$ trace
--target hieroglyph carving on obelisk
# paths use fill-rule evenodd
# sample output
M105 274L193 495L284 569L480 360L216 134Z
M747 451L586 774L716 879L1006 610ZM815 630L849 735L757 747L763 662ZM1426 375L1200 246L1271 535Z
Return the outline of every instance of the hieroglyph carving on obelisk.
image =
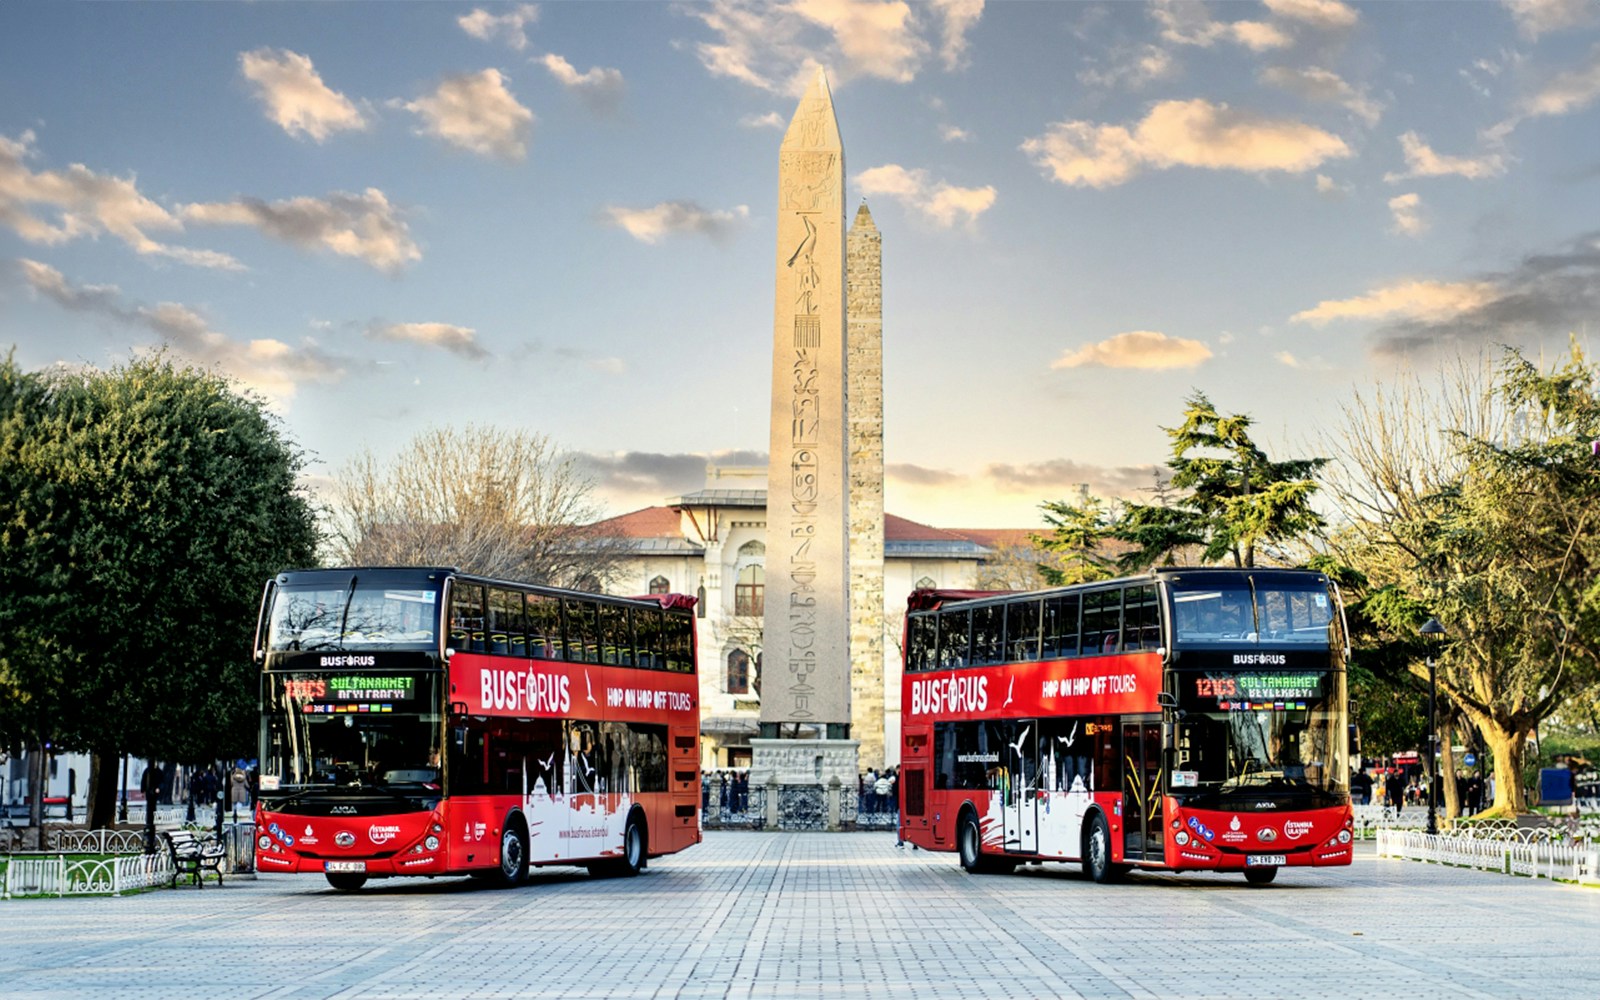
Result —
M851 719L847 531L847 435L844 385L846 356L843 150L826 76L819 67L796 112L780 148L779 194L762 685L760 718L763 724L801 722L847 726Z
M866 204L861 204L847 236L847 405L849 436L849 546L852 683L852 737L859 741L861 765L882 768L886 762L885 737L886 664L885 660L883 418L882 391L882 239Z

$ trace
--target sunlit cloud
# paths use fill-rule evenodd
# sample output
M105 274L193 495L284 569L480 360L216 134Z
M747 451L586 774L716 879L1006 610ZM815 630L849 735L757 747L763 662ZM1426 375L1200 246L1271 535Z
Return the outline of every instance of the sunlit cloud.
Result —
M1353 155L1340 137L1299 121L1263 117L1196 99L1160 102L1133 128L1082 121L1065 121L1052 124L1044 133L1026 140L1021 147L1049 178L1073 186L1111 187L1124 183L1144 169L1166 169L1176 166L1251 172L1280 171L1299 174L1329 160Z
M1512 269L1463 281L1408 281L1394 283L1354 298L1326 301L1291 317L1292 321L1320 325L1336 320L1379 321L1372 335L1373 352L1381 356L1436 349L1448 345L1480 346L1491 343L1541 343L1547 338L1564 337L1600 315L1600 232L1590 232L1556 250L1527 255Z
M944 124L939 127L940 139L945 142L970 142L974 138L970 132L954 125Z
M1212 18L1209 10L1204 4L1189 2L1158 3L1149 8L1151 17L1160 28L1160 37L1169 44L1208 48L1220 42L1236 44L1257 52L1288 47L1293 43L1292 37L1277 27L1267 22L1245 20L1234 22L1220 21Z
M1148 84L1175 75L1178 66L1170 52L1158 46L1146 43L1130 49L1113 48L1103 56L1091 56L1094 65L1077 73L1078 80L1086 85L1110 88L1119 87L1136 90ZM1106 63L1103 67L1098 64L1103 57Z
M784 129L788 122L777 112L769 112L762 115L746 115L740 118L738 124L743 128L762 129L768 128L775 129Z
M895 0L865 3L850 0L790 0L774 3L757 0L715 0L679 6L680 12L701 22L715 38L695 45L695 53L710 74L736 80L764 90L796 96L802 93L818 65L827 65L833 85L865 76L904 84L914 80L931 54L936 53L946 69L957 70L966 64L967 35L981 17L983 5L975 0L942 0L924 5Z
M1318 174L1315 179L1315 188L1318 194L1331 199L1336 199L1344 197L1350 193L1352 186L1348 184L1340 184L1326 175Z
M467 151L508 161L519 161L525 158L527 144L535 118L532 112L518 102L507 87L505 79L497 69L490 68L475 74L465 74L446 78L432 94L399 106L416 114L423 122L418 134L432 136Z
M927 171L922 169L908 169L892 163L867 170L855 176L854 183L863 195L884 195L919 213L941 228L949 228L959 221L973 223L995 203L996 192L993 186L974 188L956 187L945 182L932 180Z
M437 322L384 323L375 322L367 326L366 335L371 339L382 341L410 343L444 350L470 360L486 360L492 355L476 341L476 331L472 328Z
M244 225L254 227L266 235L304 250L324 249L340 255L358 259L380 270L392 272L422 258L420 251L396 209L379 189L369 188L361 194L335 192L323 198L302 197L272 202L243 197L232 202L185 205L180 211L184 220L213 225Z
M1358 12L1352 7L1337 0L1264 0L1265 6L1275 15L1281 18L1295 21L1324 30L1343 30L1354 26L1359 18Z
M740 205L730 210L708 210L691 201L668 201L648 208L638 209L621 206L606 206L601 211L602 220L622 229L642 243L655 244L672 235L695 234L707 236L717 243L726 240L742 226L749 216L748 206Z
M622 100L626 88L622 74L618 69L595 67L581 74L562 56L547 53L540 61L550 73L553 78L591 110L600 114L608 114L614 112Z
M1591 0L1502 0L1517 26L1519 33L1530 40L1536 40L1543 35L1592 24L1600 15L1600 8Z
M281 406L295 395L300 385L309 382L335 383L342 378L350 361L326 351L308 338L298 348L271 338L238 341L213 330L199 313L181 304L166 302L150 306L125 301L117 287L109 285L74 285L52 266L22 258L18 263L24 282L33 292L68 310L97 316L129 327L144 329L180 355L201 366L213 366Z
M1476 180L1502 176L1506 168L1504 157L1498 153L1487 153L1478 157L1449 156L1437 153L1413 131L1406 131L1399 138L1407 167L1407 171L1386 173L1384 179L1390 183L1416 177L1457 176Z
M1415 193L1408 193L1391 198L1388 202L1393 222L1393 231L1403 235L1414 237L1422 235L1428 227L1419 214L1421 204L1419 195Z
M325 84L308 57L291 51L261 48L240 54L239 62L241 74L255 86L255 95L267 111L267 117L292 136L307 137L319 143L335 132L366 129L368 123L352 101Z
M1132 331L1118 334L1103 341L1066 351L1050 365L1052 369L1095 367L1137 369L1167 369L1195 367L1212 357L1211 349L1198 340L1170 337L1157 331Z
M669 499L699 490L705 486L707 466L766 468L769 459L765 452L729 450L704 453L664 453L646 452L574 453L573 457L579 470L593 481L598 491L613 505L624 508L660 504Z
M1308 100L1339 105L1350 111L1356 118L1369 127L1376 124L1382 115L1382 105L1348 83L1335 73L1319 67L1273 66L1261 71L1260 77L1262 81Z
M1522 107L1528 117L1548 117L1564 115L1586 108L1600 98L1600 44L1589 51L1587 66L1563 72L1555 76L1526 101ZM1591 9L1600 9L1600 5L1591 4Z
M10 229L27 242L54 246L107 234L121 240L138 254L166 258L195 266L226 270L244 270L243 265L227 253L179 247L151 238L149 231L178 232L185 228L181 219L138 191L136 180L98 173L81 164L73 164L63 171L34 171L26 161L36 158L34 132L25 130L17 140L0 134L0 226Z
M535 4L518 4L507 13L495 14L481 8L476 8L468 14L460 16L457 20L458 25L469 35L480 40L490 41L500 37L511 48L518 51L526 50L527 45L526 28L537 21L539 10Z

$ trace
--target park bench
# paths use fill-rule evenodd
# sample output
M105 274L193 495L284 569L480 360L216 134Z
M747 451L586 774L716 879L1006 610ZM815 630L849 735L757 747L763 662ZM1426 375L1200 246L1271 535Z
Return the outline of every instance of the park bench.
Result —
M219 886L222 882L221 866L226 857L226 850L221 844L211 839L202 839L186 829L163 832L174 867L171 886L176 887L178 879L187 875L197 887L203 885L202 871L209 870L217 874Z

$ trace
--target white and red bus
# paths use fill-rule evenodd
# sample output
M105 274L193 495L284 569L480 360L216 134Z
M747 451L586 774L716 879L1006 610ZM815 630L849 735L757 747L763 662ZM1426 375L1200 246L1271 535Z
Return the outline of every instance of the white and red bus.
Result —
M440 568L350 568L283 572L267 583L254 652L263 670L256 864L261 872L318 872L338 889L358 889L370 878L469 874L516 886L532 865L585 865L595 874L635 875L653 857L673 853L700 841L699 717L693 597L617 598L487 579Z
M969 872L1009 871L1022 862L1077 861L1096 882L1113 881L1132 869L1241 871L1250 883L1268 883L1281 867L1347 865L1352 860L1345 624L1336 586L1321 573L1292 569L1182 569L1045 591L1003 594L919 589L911 595L906 625L901 772L901 837L926 850L956 851Z

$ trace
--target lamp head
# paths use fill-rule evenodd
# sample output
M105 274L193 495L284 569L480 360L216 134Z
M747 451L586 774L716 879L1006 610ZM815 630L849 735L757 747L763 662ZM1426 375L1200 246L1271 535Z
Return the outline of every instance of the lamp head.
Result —
M1441 636L1445 634L1445 629L1437 618L1431 618L1420 627L1419 633L1425 636Z

